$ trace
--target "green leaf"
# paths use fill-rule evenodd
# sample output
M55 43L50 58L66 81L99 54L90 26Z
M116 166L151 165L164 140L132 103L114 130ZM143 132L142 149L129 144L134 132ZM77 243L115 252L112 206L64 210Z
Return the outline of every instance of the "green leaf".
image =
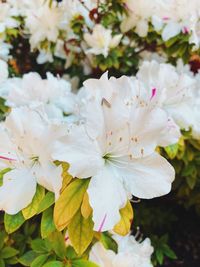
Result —
M2 267L6 267L5 264L4 260L2 259L0 259L0 266Z
M164 244L163 247L164 254L171 259L177 259L177 257L173 250L166 244Z
M55 204L54 213L54 220L56 227L60 231L64 229L76 213L80 207L85 193L87 189L89 181L89 179L76 179L66 187Z
M24 217L26 220L32 217L37 214L38 208L39 208L39 204L40 204L45 195L45 190L42 186L38 185L37 188L36 192L31 203L27 207L22 210L22 213Z
M3 230L1 233L0 231L0 250L1 250L4 244L5 236L6 238L6 234Z
M9 258L5 260L6 266L14 265L18 263L18 260L16 256Z
M90 217L86 219L82 216L80 211L78 211L71 222L70 223L68 227L69 238L74 248L78 255L82 255L88 247L92 241L94 236L93 226L93 222L91 216Z
M48 254L46 255L41 255L34 259L30 266L33 267L42 267L45 263L47 260L49 255Z
M116 241L113 239L112 238L109 233L101 233L101 239L100 239L104 247L108 250L113 250L116 254L118 250L118 247Z
M69 164L65 163L61 163L63 169L62 176L63 180L62 185L61 193L63 192L65 188L66 188L73 178L68 172L69 166Z
M58 256L62 259L66 258L65 257L66 249L65 241L64 237L61 232L56 231L52 233L51 233L48 239L49 239L50 243L51 241L52 248L55 252L57 255Z
M114 230L114 232L118 234L123 236L127 235L130 231L131 225L131 223L133 219L133 209L130 203L130 201L128 201L125 207L121 209L120 210L121 219L120 220L115 226L113 230Z
M73 247L71 246L67 246L66 251L66 257L69 259L77 259L78 257L78 256Z
M19 252L19 251L11 247L6 247L2 249L1 252L1 258L6 259L16 256Z
M38 214L44 211L50 207L55 201L55 197L54 193L50 192L47 192L47 193L40 203L38 207L37 214Z
M100 266L92 262L85 260L73 260L72 263L72 267L98 267Z
M92 213L92 209L89 203L89 197L87 192L85 192L83 199L83 201L81 207L81 213L83 216L83 217L87 219L91 214Z
M0 186L2 186L3 182L3 178L4 174L5 174L11 170L11 168L7 168L0 171Z
M45 267L64 267L64 264L62 262L56 261L51 261L53 262L49 262L42 266Z
M179 147L178 142L177 144L171 145L164 148L164 149L169 157L170 159L174 159L176 156L178 152Z
M165 43L166 47L170 47L171 46L176 42L178 41L179 35L175 35L177 36L171 38L167 41Z
M42 216L41 225L41 234L42 238L45 238L56 229L55 226L53 219L53 210L51 207L49 208L43 212Z
M44 253L48 252L45 241L41 239L37 238L39 239L32 240L31 244L31 248L37 253Z
M195 176L188 176L186 177L186 181L188 185L190 188L190 189L194 189L195 186L197 181L197 176L193 175Z
M158 261L158 262L161 266L163 263L164 257L163 252L159 249L157 249L155 253L156 253L156 257Z
M4 223L6 232L9 234L13 233L15 231L20 228L20 227L25 221L25 220L21 212L20 212L15 215L11 215L5 214L4 217Z
M27 252L22 256L18 259L18 262L24 266L30 266L33 261L37 256L38 254L35 252L33 251L29 251Z

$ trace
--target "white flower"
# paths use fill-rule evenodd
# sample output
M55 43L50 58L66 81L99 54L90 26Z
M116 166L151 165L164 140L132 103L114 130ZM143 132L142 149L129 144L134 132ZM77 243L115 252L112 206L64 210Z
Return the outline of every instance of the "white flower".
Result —
M125 32L129 31L131 29L135 29L135 31L140 37L144 37L147 35L149 27L149 23L154 16L154 22L157 17L157 15L159 15L164 12L163 11L164 7L166 8L166 2L165 4L163 0L153 0L155 1L147 0L141 0L137 1L131 0L125 0L124 2L128 13L128 17L125 17L122 22L121 27L121 31Z
M0 59L0 86L1 84L2 83L7 80L9 72L8 74L8 66L6 62Z
M198 35L199 23L199 12L200 4L198 0L191 0L189 6L187 0L153 0L155 1L140 0L136 1L132 0L125 0L124 3L127 10L128 16L123 19L121 26L121 31L126 32L130 30L130 29L134 29L137 34L141 37L147 36L149 28L149 23L151 22L153 26L155 31L161 32L161 35L164 41L166 41L182 32L186 34L192 34L190 38L190 43L194 43L198 49L199 45L199 39Z
M187 0L177 0L175 1L171 1L171 5L168 10L163 17L162 20L164 27L164 28L162 32L162 37L164 41L166 41L175 36L179 34L181 31L186 34L190 34L191 32L192 25L191 25L193 16L196 16L199 9L199 1L195 0L191 0L191 1L189 6Z
M27 206L31 202L36 190L37 183L43 186L47 189L55 193L56 198L58 198L62 183L62 168L55 166L51 157L52 148L51 144L53 143L54 139L58 137L60 133L60 129L58 125L53 125L48 122L40 111L34 111L24 107L24 108L13 109L6 119L5 124L1 124L0 131L0 154L1 170L9 168L12 169L3 176L3 184L0 188L0 209L2 209L9 214L15 214Z
M193 93L193 104L192 102L193 113L191 118L191 122L192 134L193 138L200 140L200 88L199 84L200 80L200 75L199 73L195 75L194 78L196 81L196 87Z
M134 85L129 77L123 77L119 79L111 78L109 81L106 74L99 80L91 79L84 83L86 95L85 100L85 105L81 109L82 120L86 122L77 126L75 124L68 133L55 143L55 148L53 154L53 158L59 160L68 162L70 165L69 171L74 177L85 178L92 177L88 188L89 200L93 210L94 229L98 231L104 231L112 229L120 219L119 209L125 206L130 193L140 198L151 198L160 196L169 193L174 176L174 169L165 159L155 152L155 148L161 144L167 145L178 140L179 134L176 138L169 136L166 137L166 130L168 123L168 119L165 112L158 108L152 108L145 102L138 98L137 92L132 92ZM109 200L112 195L113 197L112 201Z
M43 64L47 62L48 62L52 63L53 61L53 55L51 51L49 50L51 49L39 49L39 54L37 58L37 63L39 64Z
M2 34L4 33L6 29L10 29L15 28L17 27L19 23L17 21L13 16L17 14L16 13L15 10L11 8L10 4L6 3L0 2L0 33Z
M169 64L160 64L155 61L149 62L147 61L142 64L137 75L137 76L141 83L146 89L149 93L150 96L154 88L155 95L152 103L166 110L167 112L174 120L180 128L188 130L192 125L191 121L193 117L193 103L192 105L193 97L193 90L195 86L195 80L191 76L186 73L179 74L173 66Z
M49 117L55 119L53 118L63 119L63 115L69 115L74 113L75 107L75 95L71 91L71 84L63 79L54 77L51 73L47 73L47 79L42 79L39 74L35 73L24 74L23 78L15 78L9 79L5 85L3 86L7 88L7 95L2 96L6 99L6 104L11 107L15 107L35 105L44 105L45 110Z
M160 53L156 52L152 52L148 51L144 50L146 51L142 51L140 54L140 65L142 65L144 61L152 61L154 60L158 62L159 63L166 63L167 59L166 53L165 55L162 50Z
M92 34L88 33L85 33L84 35L84 39L89 46L91 48L87 50L87 53L89 53L97 55L102 54L106 57L108 56L110 49L114 48L119 44L122 37L122 35L120 34L113 36L112 35L112 31L109 29L104 28L102 25L98 24L93 28L93 30Z
M151 260L151 255L153 252L153 248L148 238L144 240L144 241L140 243L135 240L134 236L126 235L128 236L122 237L115 235L112 237L117 241L118 247L118 252L116 253L111 250L105 249L103 245L98 241L92 248L90 252L89 259L101 267L152 267Z
M192 16L191 19L191 26L190 24L191 31L191 35L189 41L191 44L195 44L195 47L192 49L197 50L199 48L200 44L200 22L199 17L195 16Z
M81 1L81 2L78 0L63 0L62 3L63 9L65 12L65 16L67 23L69 26L68 32L69 30L70 32L70 24L71 20L81 15L85 20L87 26L91 27L93 26L93 22L91 20L89 16L89 11L96 7L96 5L95 1L91 0Z
M40 0L38 4L38 7L37 5L26 9L26 13L25 24L26 27L30 33L31 36L30 39L31 48L34 49L40 47L41 42L46 41L53 42L55 43L58 37L59 33L59 32L63 27L64 26L63 19L64 21L63 15L64 17L63 11L60 7L60 5L55 1L53 1L50 5L50 0L46 1Z
M0 59L6 60L7 61L9 57L9 51L12 47L11 45L0 40Z

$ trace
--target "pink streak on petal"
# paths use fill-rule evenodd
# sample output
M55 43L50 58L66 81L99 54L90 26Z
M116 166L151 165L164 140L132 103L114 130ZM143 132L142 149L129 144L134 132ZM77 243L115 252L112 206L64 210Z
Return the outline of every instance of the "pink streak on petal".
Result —
M184 34L189 34L189 30L188 27L184 26L182 31L183 31Z
M106 213L100 225L98 232L101 232L106 220L107 215Z
M158 89L154 88L152 90L152 94L150 100L151 100L155 97L157 90Z
M162 20L166 21L170 19L170 18L166 16L162 18L164 19Z
M0 159L11 161L17 161L14 159L2 156L0 156Z

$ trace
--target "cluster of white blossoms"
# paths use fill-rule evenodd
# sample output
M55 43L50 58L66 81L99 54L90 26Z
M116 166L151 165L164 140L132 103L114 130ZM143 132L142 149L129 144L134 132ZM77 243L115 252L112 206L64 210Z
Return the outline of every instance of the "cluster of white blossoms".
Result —
M137 81L139 81L140 90L141 94L146 94L146 91L149 91L149 95L151 94L151 90L155 90L155 96L152 100L151 103L164 109L167 113L174 121L179 128L187 131L191 129L192 131L192 136L196 139L200 139L200 109L199 105L200 97L199 74L195 75L191 72L185 67L180 69L173 66L171 64L159 63L153 60L154 61L144 61L141 65L137 74Z
M69 163L69 172L72 176L82 179L91 178L87 191L89 196L89 201L93 211L94 230L99 231L112 230L120 219L119 210L124 207L132 195L141 198L153 198L169 193L175 174L171 165L161 156L156 151L157 146L166 146L176 143L180 137L180 133L173 120L161 105L154 104L159 93L152 87L150 95L148 90L142 94L137 82L132 78L124 76L118 79L113 77L109 79L106 72L100 79L90 79L84 82L84 86L77 95L71 93L69 83L59 78L55 78L51 74L47 74L47 79L42 79L37 73L29 73L20 78L6 78L7 74L5 69L2 73L1 91L7 105L12 108L5 121L1 123L1 143L0 154L1 170L8 170L3 179L3 184L0 188L0 208L13 215L27 206L31 201L35 193L37 183L59 196L62 183L61 168L53 164L56 160ZM29 190L25 190L30 183Z
M1 68L0 79L0 95L11 109L5 121L1 123L1 145L0 152L1 170L8 169L9 171L4 176L4 181L0 191L0 208L11 214L18 212L30 203L35 193L36 183L40 184L58 196L62 181L60 168L54 165L55 160L70 163L69 172L72 176L82 179L91 178L88 189L89 201L93 211L94 230L99 231L111 230L120 219L119 210L125 206L128 200L133 195L139 198L153 198L169 193L174 176L174 171L171 165L155 151L158 146L164 147L178 142L180 135L180 130L191 130L194 138L200 139L200 111L199 107L200 97L200 91L198 87L199 75L195 76L187 70L181 70L165 63L160 64L155 61L143 63L135 77L123 76L117 79L112 76L109 80L107 72L99 79L88 79L77 95L72 92L70 82L47 73L47 79L43 79L36 73L25 74L22 78L8 78L7 63L0 61ZM32 185L28 188L32 193L25 190L23 199L21 196L24 189L30 181ZM12 201L6 202L6 197L12 196ZM15 190L15 194L7 192ZM19 182L17 189L14 185Z
M22 78L8 78L7 63L0 61L1 66L0 85L0 94L6 101L6 105L12 108L5 121L1 123L1 151L0 155L2 170L7 168L11 169L4 177L4 182L0 190L1 201L0 207L9 213L17 212L29 204L34 196L36 181L58 195L62 181L60 169L53 164L55 160L70 163L69 172L72 176L82 179L92 177L88 189L89 199L93 212L94 229L98 231L112 230L120 218L119 210L126 205L128 199L133 195L139 198L152 198L166 194L170 191L172 182L174 178L174 170L167 161L156 152L156 146L167 146L178 142L181 129L188 130L192 129L193 137L199 139L200 135L199 103L200 95L198 88L199 75L195 76L188 71L182 72L171 65L154 61L143 63L135 77L108 78L107 72L99 79L90 79L84 82L84 86L77 95L73 93L69 82L47 72L47 79L43 79L36 73L25 74ZM30 178L33 185L24 200L18 201ZM15 194L12 194L13 201L2 201L7 196L11 197L7 190L15 190ZM8 185L20 181L16 179L21 179L17 191L15 186ZM110 201L110 196L119 196ZM26 180L27 172L31 174ZM52 171L56 172L52 179Z
M83 52L90 60L91 56L102 54L106 58L111 50L119 45L119 43L124 41L124 34L128 31L132 29L141 37L146 37L149 31L151 25L155 31L159 33L164 41L166 41L175 36L181 33L189 35L189 43L194 44L193 48L199 49L200 39L200 2L197 0L191 0L189 6L186 0L172 0L168 1L158 0L153 1L143 0L136 1L132 0L122 0L126 12L118 18L121 22L121 29L115 30L113 26L105 28L103 24L91 18L91 12L98 9L100 3L106 5L106 1L88 0L83 1L77 0L65 0L61 1L41 0L32 1L24 0L9 0L5 2L0 2L0 57L6 59L8 57L10 46L9 42L5 42L6 38L9 33L13 33L13 29L18 29L20 35L29 38L30 45L32 51L38 50L39 54L37 59L38 63L53 62L53 57L55 56L66 60L66 68L70 66L73 60L73 52ZM83 35L79 45L72 43L80 41L72 28L73 21L77 21L83 18Z
M152 247L148 238L143 241L144 242L139 242L135 240L134 236L128 235L124 237L113 235L113 239L117 242L118 246L118 252L116 253L111 250L105 249L103 245L99 242L95 244L92 248L90 252L90 260L96 263L102 267L152 267L150 259L153 252L153 247Z
M153 1L149 0L141 0L137 1L131 0L124 0L128 13L128 17L123 20L121 27L122 31L127 31L131 29L131 28L135 28L136 34L137 32L139 36L144 37L147 35L149 28L149 23L151 23L155 30L159 32L161 31L163 40L166 41L182 32L184 34L190 34L190 43L195 44L198 48L200 44L200 4L199 0L191 0L188 6L188 1L184 0L171 0L167 1L161 0L157 0Z
M6 42L6 36L9 31L10 29L11 31L19 26L19 22L15 19L19 14L16 8L13 7L10 3L11 2L5 1L6 2L1 1L0 4L0 58L7 60L9 55L9 50L11 47L11 45L10 44Z
M82 88L76 94L72 91L70 82L47 72L47 78L43 79L36 73L28 73L19 78L13 77L9 79L7 62L0 60L0 95L10 109L5 120L0 123L0 169L3 179L0 188L0 209L9 214L16 214L30 204L36 192L37 184L54 193L56 201L59 198L62 186L62 166L54 163L58 161L69 164L68 172L72 177L80 179L90 179L87 191L92 212L92 219L94 223L94 230L98 232L111 231L120 220L120 210L125 207L132 196L145 199L155 198L169 193L175 176L175 171L168 161L157 152L157 147L164 147L177 143L181 135L181 129L191 130L194 138L200 139L200 91L198 87L199 73L195 76L185 67L178 66L177 68L165 63L159 63L155 61L144 61L135 77L108 78L108 72L99 79L90 79L85 81ZM133 267L138 266L151 267L150 258L153 250L148 239L139 244L132 236L121 237L113 236L118 244L118 253L105 249L101 243L95 243L90 253L90 259L102 267L113 266Z

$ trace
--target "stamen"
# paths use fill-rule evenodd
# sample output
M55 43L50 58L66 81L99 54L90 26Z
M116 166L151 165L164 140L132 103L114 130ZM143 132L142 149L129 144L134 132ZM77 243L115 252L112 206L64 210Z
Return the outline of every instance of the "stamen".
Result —
M111 108L111 104L104 98L103 97L101 103L102 107L104 104L106 107Z

